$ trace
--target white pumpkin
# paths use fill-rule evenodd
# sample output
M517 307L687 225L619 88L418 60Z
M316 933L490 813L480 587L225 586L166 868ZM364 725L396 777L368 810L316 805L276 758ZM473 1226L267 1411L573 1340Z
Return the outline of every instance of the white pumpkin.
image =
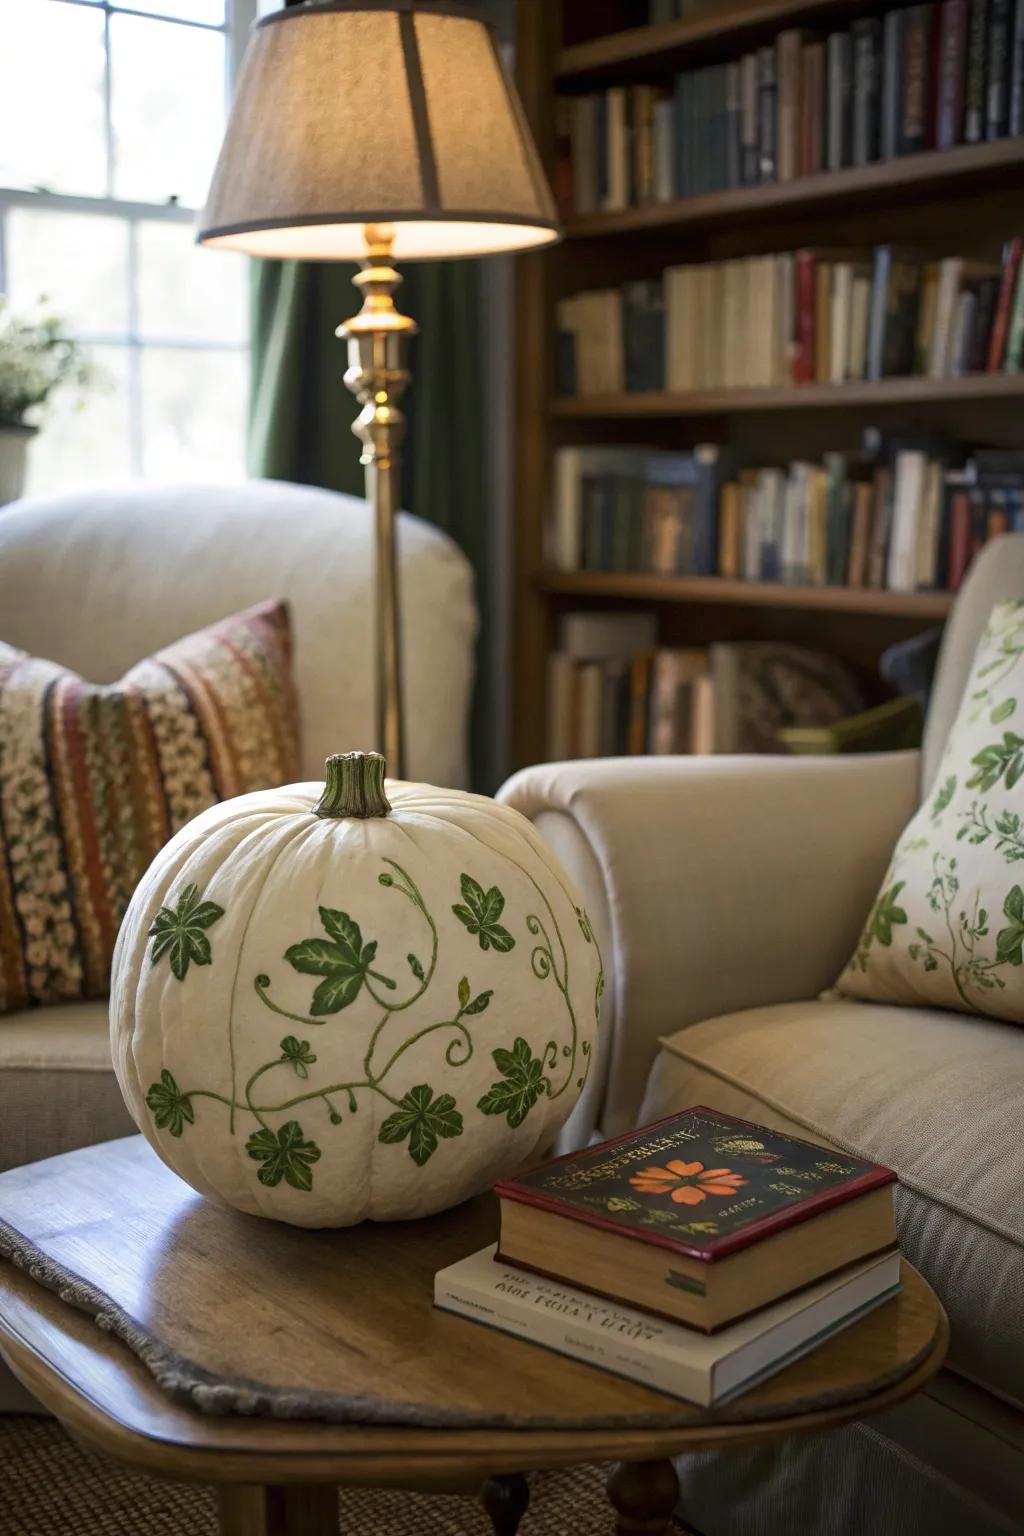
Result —
M475 1195L546 1148L572 1109L592 1067L603 973L591 926L567 875L525 817L484 797L408 783L385 783L383 759L374 753L329 758L326 785L304 784L239 797L210 808L183 828L159 854L134 893L112 962L111 1023L113 1062L128 1109L163 1161L200 1192L244 1211L311 1227L424 1216Z

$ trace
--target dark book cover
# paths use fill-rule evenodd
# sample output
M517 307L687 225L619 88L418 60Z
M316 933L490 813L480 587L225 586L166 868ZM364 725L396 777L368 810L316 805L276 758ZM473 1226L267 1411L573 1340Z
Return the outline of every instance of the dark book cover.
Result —
M561 396L574 396L577 392L576 336L574 332L566 330L557 330L555 335L554 354L555 386L556 393Z
M902 70L902 106L899 148L901 154L918 152L926 147L929 116L929 69L931 54L931 34L932 8L930 4L916 4L904 12Z
M875 248L871 292L869 306L868 337L866 365L866 378L876 382L884 376L884 348L887 300L893 250L888 245Z
M659 279L628 282L623 289L625 386L627 391L655 391L664 389L665 369L665 314L663 284Z
M902 377L912 374L913 366L922 275L920 267L913 261L893 259L890 266L886 298L882 364L883 377Z
M741 176L743 185L755 185L759 179L759 124L758 101L758 62L756 54L750 53L742 58L740 66L741 78Z
M1024 130L1024 0L1015 0L1013 29L1011 45L1009 108L1008 133L1012 136L1020 135Z
M1016 237L1004 245L999 291L992 323L986 367L988 372L999 372L1003 362L1013 303L1024 247L1020 238Z
M966 72L968 9L967 0L943 0L939 17L936 104L935 145L941 149L950 148L962 142Z
M996 276L979 279L975 286L976 302L972 323L971 333L965 365L968 372L980 372L986 369L989 344L999 295L1000 281Z
M875 162L879 156L882 29L879 18L867 17L856 20L851 27L852 51L852 163L857 167Z
M687 100L692 77L680 72L675 78L673 94L673 109L675 148L675 189L677 197L682 198L689 196L691 192L689 181L689 130L687 118Z
M741 66L737 61L726 66L725 79L725 187L730 189L743 185L742 162L742 91Z
M883 43L880 134L880 151L883 159L893 158L899 153L900 131L902 116L902 62L904 11L888 11L883 19Z
M823 155L825 99L825 47L821 41L806 44L803 50L800 89L799 175L814 174L821 171L823 164Z
M1010 75L1012 56L1013 0L990 0L986 92L985 138L992 142L1007 135L1009 121L1010 93Z
M759 49L757 58L758 176L761 182L774 181L776 173L776 149L777 93L775 50L771 46Z
M852 160L852 96L851 39L849 33L834 33L828 37L826 45L826 122L825 161L827 170L836 171L850 165Z
M595 144L597 161L595 190L597 208L602 208L607 197L609 188L608 141L608 94L602 91L597 97L595 133Z
M964 125L964 141L970 143L981 142L985 134L987 88L988 24L989 0L970 0L965 92Z
M893 1171L851 1155L822 1147L699 1105L638 1130L554 1160L517 1179L500 1183L494 1189L499 1198L536 1206L561 1216L705 1261L719 1260L820 1213L896 1180Z

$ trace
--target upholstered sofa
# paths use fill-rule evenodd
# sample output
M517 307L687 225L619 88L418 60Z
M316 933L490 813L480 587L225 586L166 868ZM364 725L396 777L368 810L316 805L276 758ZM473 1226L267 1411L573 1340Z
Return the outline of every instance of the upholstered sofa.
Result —
M897 1214L902 1248L937 1289L952 1322L949 1365L924 1393L874 1422L770 1450L686 1459L681 1469L688 1515L705 1536L982 1536L1024 1529L1024 1028L965 1015L823 998L853 950L899 834L929 786L962 693L976 643L995 601L1024 595L1024 536L990 544L975 564L947 625L922 752L847 758L620 759L529 768L506 784L501 797L530 817L561 855L582 888L603 950L607 975L600 1068L569 1129L576 1144L700 1103L832 1143L888 1164L898 1172Z
M373 744L372 521L362 500L275 481L248 484L138 488L26 500L0 510L0 639L73 668L90 681L109 682L161 645L267 597L283 596L291 604L301 716L303 776L320 779L327 753ZM132 1132L109 1062L106 1002L89 1002L0 1016L0 1169ZM467 715L472 676L476 614L470 565L447 535L404 513L399 524L399 557L403 596L409 776L451 786L465 784ZM11 1379L0 1380L0 1409L16 1400Z

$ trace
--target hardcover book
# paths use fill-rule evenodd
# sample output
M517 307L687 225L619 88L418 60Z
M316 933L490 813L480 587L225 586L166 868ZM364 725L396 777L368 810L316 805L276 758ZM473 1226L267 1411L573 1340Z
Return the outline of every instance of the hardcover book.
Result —
M594 1147L555 1160L495 1189L501 1201L500 1258L710 1331L857 1260L892 1247L895 1241L891 1186L896 1176L888 1169L700 1106Z

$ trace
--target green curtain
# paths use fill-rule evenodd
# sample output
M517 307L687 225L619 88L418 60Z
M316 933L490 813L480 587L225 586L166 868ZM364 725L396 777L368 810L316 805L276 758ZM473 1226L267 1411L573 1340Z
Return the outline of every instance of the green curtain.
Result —
M471 771L474 788L493 789L486 781L490 734L494 727L493 688L482 685L496 641L486 601L498 538L485 499L485 371L480 338L482 324L480 267L476 261L408 264L396 302L421 328L411 345L412 383L401 403L408 422L402 470L402 506L446 531L460 544L474 567L482 624L477 654L477 678L471 726ZM345 345L334 334L339 322L357 311L360 300L350 281L355 269L347 265L253 261L252 368L248 455L249 473L363 494L363 471L358 461L359 445L350 428L357 404L343 384Z

